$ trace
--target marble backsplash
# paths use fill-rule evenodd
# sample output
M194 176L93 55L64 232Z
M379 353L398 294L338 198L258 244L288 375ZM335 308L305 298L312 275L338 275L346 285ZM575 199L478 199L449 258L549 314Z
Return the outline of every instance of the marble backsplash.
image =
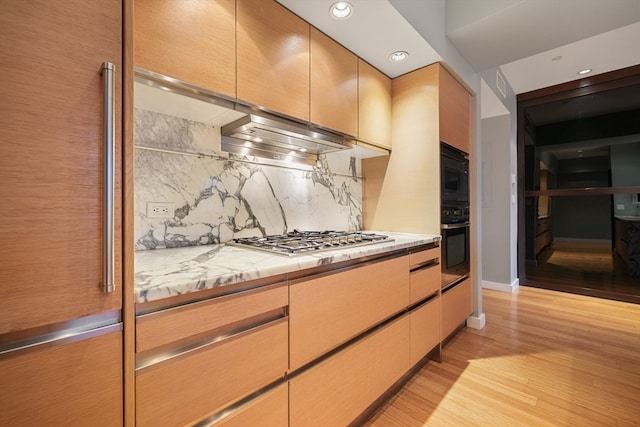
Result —
M346 153L332 153L321 155L318 164L312 167L304 165L278 166L249 162L234 158L225 159L226 155L220 152L220 129L211 125L140 109L135 110L135 249L139 250L223 243L235 237L281 234L294 229L307 230L344 230L353 231L362 229L362 181L359 177L360 161ZM149 202L172 203L175 208L175 216L169 219L147 218L147 206Z

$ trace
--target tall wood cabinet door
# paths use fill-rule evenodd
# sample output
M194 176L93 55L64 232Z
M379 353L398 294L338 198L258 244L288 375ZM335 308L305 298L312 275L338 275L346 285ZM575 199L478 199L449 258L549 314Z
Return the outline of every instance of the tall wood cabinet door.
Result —
M358 139L370 143L386 148L391 148L391 79L378 70L361 59L358 59Z
M123 421L122 376L122 333L117 331L71 343L49 346L45 344L19 355L4 355L0 360L0 376L2 383L0 390L0 426L121 426Z
M238 0L237 49L237 96L239 100L305 121L309 121L309 37L310 25L273 0Z
M440 134L440 140L466 153L470 153L470 118L471 97L464 87L453 78L444 68L440 66L439 79L439 98L440 112L439 116Z
M235 0L135 0L134 27L134 65L187 82L230 97L235 98L235 57L236 53L235 22Z
M0 101L0 197L5 208L0 217L0 334L116 309L121 307L121 207L117 201L121 200L120 138L122 47L122 5L120 0L95 0L37 1L4 1L0 18L0 84L3 92ZM105 60L116 65L115 92L115 242L115 292L106 295L101 289L104 246L103 238L104 110L105 90L101 70Z
M326 128L356 136L358 131L358 60L357 56L312 26L311 31L311 122Z

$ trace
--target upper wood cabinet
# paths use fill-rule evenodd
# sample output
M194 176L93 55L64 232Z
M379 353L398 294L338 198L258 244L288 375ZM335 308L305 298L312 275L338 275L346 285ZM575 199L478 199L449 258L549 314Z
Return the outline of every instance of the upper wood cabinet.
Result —
M310 44L309 39L310 25L274 1L254 0L238 0L237 41L237 96L239 100L306 121L310 119L309 108L309 59Z
M236 77L236 67L235 0L190 0L135 0L134 27L134 65L190 83L230 97L235 97Z
M311 36L311 122L326 128L345 133L354 137L358 135L358 57L336 42L312 26Z
M362 166L364 178L363 195L364 228L407 232L440 234L440 173L439 166L440 150L438 128L438 66L429 66L393 79L392 84L392 138L394 142L391 156L363 159Z
M470 153L470 116L471 96L463 86L443 67L439 65L439 114L440 140L466 153Z
M370 143L386 148L391 148L391 79L363 60L359 58L358 63L358 139Z

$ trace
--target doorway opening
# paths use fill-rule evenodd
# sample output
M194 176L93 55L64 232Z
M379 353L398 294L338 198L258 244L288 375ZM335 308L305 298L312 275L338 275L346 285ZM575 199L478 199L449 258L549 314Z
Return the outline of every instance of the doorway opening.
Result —
M518 269L521 283L551 289L640 303L640 204L634 204L634 198L640 190L640 65L625 69L518 95L518 160L519 186Z

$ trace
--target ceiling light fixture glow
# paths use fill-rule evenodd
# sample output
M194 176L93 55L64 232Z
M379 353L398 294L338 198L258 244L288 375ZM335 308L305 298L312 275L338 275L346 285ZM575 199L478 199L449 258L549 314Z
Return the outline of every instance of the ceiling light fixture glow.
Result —
M409 54L405 51L397 51L392 53L389 57L391 61L396 63L405 61L408 58Z
M340 1L332 4L329 11L331 17L338 20L342 20L346 19L352 15L353 11L353 6L348 2L344 1Z
M579 70L577 74L582 75L584 75L589 73L593 70L589 68L585 69Z

